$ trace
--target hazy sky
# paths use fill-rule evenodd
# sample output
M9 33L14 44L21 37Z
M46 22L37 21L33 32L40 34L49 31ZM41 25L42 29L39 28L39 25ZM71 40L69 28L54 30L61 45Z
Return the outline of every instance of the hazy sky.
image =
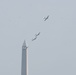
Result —
M22 46L24 39L28 42L27 43L29 46L28 50L29 54L29 75L76 75L76 0L0 0L0 75L21 75L21 62ZM38 36L37 40L36 40L31 43L31 40L37 32L41 32L40 36ZM46 21L45 21L42 19L48 15L50 15L49 19Z

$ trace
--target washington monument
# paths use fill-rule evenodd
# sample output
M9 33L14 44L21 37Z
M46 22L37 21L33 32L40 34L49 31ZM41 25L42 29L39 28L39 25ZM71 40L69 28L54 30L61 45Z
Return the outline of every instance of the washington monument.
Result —
M21 75L28 75L28 52L25 40L22 46L22 58L21 71Z

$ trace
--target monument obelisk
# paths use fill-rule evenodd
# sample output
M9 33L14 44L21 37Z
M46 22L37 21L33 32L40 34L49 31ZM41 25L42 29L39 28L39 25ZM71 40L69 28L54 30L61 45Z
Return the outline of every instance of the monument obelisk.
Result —
M21 75L28 75L28 52L25 40L22 46L22 60L21 71Z

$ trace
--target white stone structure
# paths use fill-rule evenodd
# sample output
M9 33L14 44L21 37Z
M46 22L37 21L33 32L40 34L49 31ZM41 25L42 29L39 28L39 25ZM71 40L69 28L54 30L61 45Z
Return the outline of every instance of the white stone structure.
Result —
M22 66L21 71L21 75L28 75L28 52L27 47L25 41L24 42L22 48L22 63L21 68Z

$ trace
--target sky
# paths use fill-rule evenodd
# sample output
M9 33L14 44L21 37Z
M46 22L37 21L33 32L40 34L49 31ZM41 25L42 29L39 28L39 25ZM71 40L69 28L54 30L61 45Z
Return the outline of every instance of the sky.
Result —
M22 48L23 41L26 40L27 45L29 46L28 51L28 61L29 75L76 75L76 0L0 0L0 75L21 75L21 66ZM31 41L35 34L39 32L41 32L41 33L35 41ZM50 15L48 19L49 20L44 21L44 19L42 19L48 15Z

